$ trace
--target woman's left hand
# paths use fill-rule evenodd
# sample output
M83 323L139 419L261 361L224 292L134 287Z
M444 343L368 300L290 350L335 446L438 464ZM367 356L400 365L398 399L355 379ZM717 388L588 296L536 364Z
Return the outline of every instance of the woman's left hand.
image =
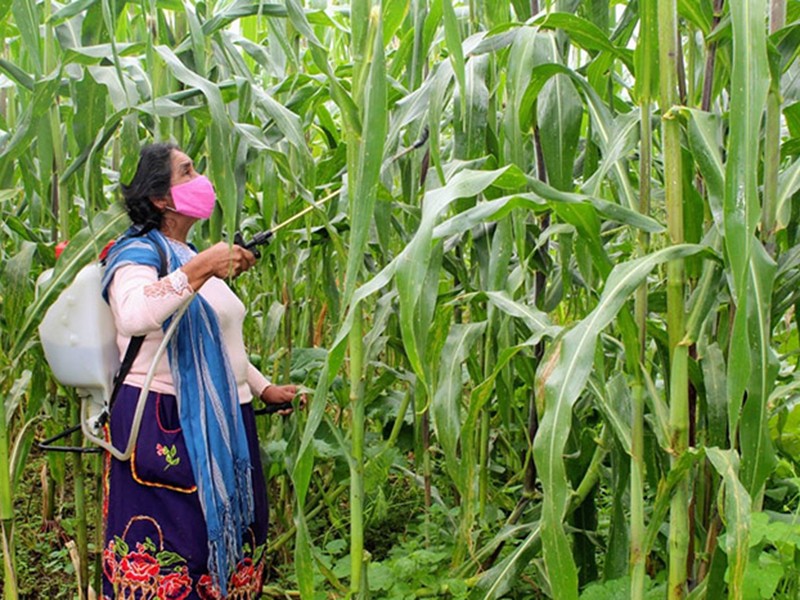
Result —
M293 385L268 385L262 392L260 396L261 400L268 404L280 404L292 401L297 394L297 386ZM307 401L305 394L300 395L300 409L304 408ZM277 412L281 415L288 415L293 412L294 408L290 408L283 410Z

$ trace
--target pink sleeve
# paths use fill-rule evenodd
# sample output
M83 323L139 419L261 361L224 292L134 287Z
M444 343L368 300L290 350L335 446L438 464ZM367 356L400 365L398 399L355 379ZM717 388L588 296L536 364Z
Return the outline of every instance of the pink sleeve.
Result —
M115 318L116 327L122 335L130 337L141 335L160 329L163 322L181 306L193 293L185 274L180 268L158 280L156 268L142 265L129 265L121 267L117 270L109 287L109 303Z
M262 391L272 383L252 364L248 364L247 378L247 382L250 388L252 395L256 397L260 397Z

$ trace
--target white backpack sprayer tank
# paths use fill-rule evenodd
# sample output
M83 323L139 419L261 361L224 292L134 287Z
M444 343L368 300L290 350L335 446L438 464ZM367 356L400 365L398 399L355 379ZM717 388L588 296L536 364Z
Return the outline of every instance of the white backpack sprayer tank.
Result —
M46 359L55 377L62 385L75 387L81 400L81 417L79 426L75 426L39 444L40 449L58 451L90 452L99 450L93 448L52 446L53 442L67 436L80 428L85 437L120 460L127 460L131 456L137 438L146 399L156 367L192 297L187 300L176 313L157 351L140 394L131 427L131 432L124 450L120 450L104 439L102 430L108 415L114 380L121 364L115 324L111 310L102 296L103 265L96 261L82 268L71 283L58 297L48 309L39 327L39 334ZM37 282L37 290L53 277L53 268L42 273ZM166 271L166 257L162 256L162 270Z
M102 265L98 262L93 262L81 269L72 282L59 296L47 311L39 327L39 334L46 359L55 377L61 384L77 388L79 396L85 399L82 421L95 433L99 433L98 420L105 410L107 401L110 396L113 378L120 365L120 358L116 340L116 330L110 309L101 296ZM43 285L52 278L53 269L42 274L37 282L37 287Z

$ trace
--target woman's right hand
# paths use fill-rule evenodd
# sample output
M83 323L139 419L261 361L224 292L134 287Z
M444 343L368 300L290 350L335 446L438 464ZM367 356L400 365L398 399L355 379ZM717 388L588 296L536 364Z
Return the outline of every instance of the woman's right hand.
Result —
M236 277L253 266L256 260L252 252L237 245L231 245L227 242L219 242L201 252L181 267L186 274L192 289L196 291L212 276L225 279Z

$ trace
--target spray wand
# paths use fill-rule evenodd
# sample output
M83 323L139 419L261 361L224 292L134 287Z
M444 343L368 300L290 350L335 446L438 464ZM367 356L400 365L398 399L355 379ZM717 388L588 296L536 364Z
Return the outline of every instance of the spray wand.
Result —
M245 241L240 231L236 233L234 239L235 244L252 252L257 259L261 256L257 246L268 245L275 232L276 232L302 217L338 195L341 191L337 190L319 201L307 207L285 221L268 230L256 233L249 241ZM293 408L292 402L282 402L284 403L267 404L264 408L253 411L257 415L266 414L270 414Z
M234 243L239 246L251 251L257 259L260 258L260 253L256 246L268 245L275 232L276 232L302 217L317 208L320 208L322 204L339 195L340 189L312 204L299 212L285 221L268 230L256 233L249 241L244 240L241 232L237 232L234 237Z

